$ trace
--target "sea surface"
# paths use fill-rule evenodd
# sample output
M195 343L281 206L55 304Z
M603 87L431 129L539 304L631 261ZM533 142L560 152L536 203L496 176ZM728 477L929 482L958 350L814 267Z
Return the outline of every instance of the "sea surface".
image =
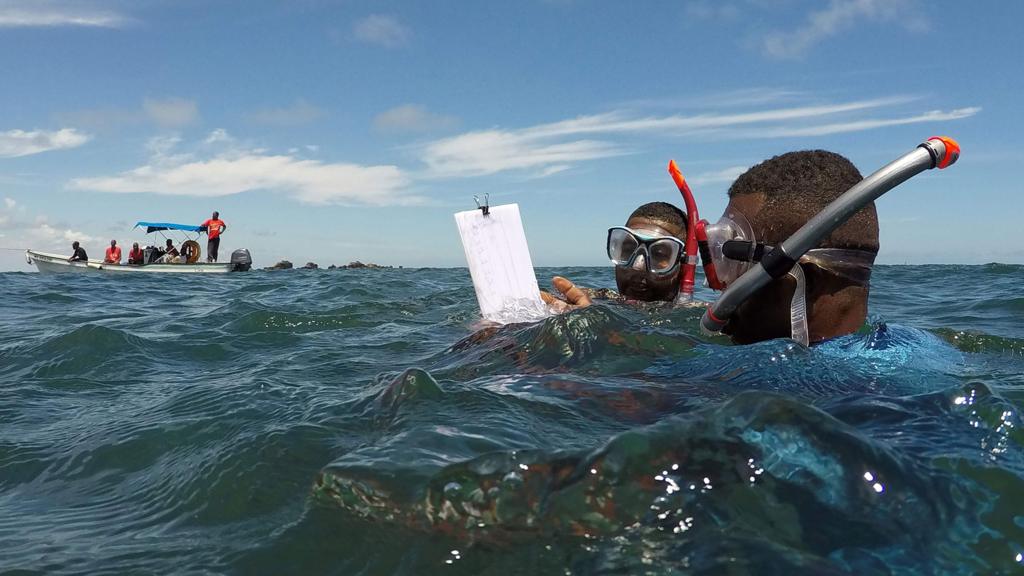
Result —
M860 332L810 349L782 340L741 347L699 334L699 310L602 304L541 322L493 328L482 325L466 269L419 269L251 272L219 278L0 273L0 574L1007 574L1024 572L1024 266L878 266L873 277L870 322ZM611 268L539 269L542 286L556 272L593 287L613 287Z

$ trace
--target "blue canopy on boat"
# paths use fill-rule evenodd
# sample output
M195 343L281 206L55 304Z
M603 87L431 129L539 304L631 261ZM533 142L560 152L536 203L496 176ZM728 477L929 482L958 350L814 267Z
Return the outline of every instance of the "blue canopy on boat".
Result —
M146 233L149 234L157 231L170 230L179 230L193 232L198 232L205 231L205 227L200 226L171 223L151 222L140 222L142 221L136 223L135 227L146 227Z

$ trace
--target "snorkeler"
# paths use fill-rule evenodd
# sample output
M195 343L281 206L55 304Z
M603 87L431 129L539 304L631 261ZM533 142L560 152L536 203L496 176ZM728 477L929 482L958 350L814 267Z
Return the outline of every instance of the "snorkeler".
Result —
M724 331L736 343L743 344L778 338L795 337L796 330L806 330L806 341L811 344L854 332L863 326L866 319L871 268L879 249L879 233L876 209L872 201L801 258L791 274L776 278L741 304L734 313ZM719 222L706 228L718 276L724 284L732 283L771 247L783 242L834 200L862 180L861 174L849 160L838 154L821 150L792 152L774 157L753 167L737 178L728 191L729 202ZM798 317L807 319L804 327L796 326ZM737 242L721 242L722 238L743 238ZM793 312L805 304L805 311Z
M698 249L705 269L705 280L710 288L724 291L705 311L699 325L708 334L725 333L741 344L786 337L808 346L861 329L866 319L870 275L879 248L877 215L873 201L912 176L927 170L952 166L960 156L960 146L951 138L936 135L863 179L851 162L838 154L821 150L792 152L771 158L743 173L729 189L729 202L721 219L714 225L699 219L692 193L673 161L668 169L683 196L689 213L684 255L679 256L683 265L676 305L692 302L693 273ZM584 291L563 278L556 278L554 284L566 299L561 306L549 295L543 296L556 313L591 304ZM614 228L609 231L609 255L617 266L635 264L639 255L650 257L650 240L633 235L632 256L620 263L612 239ZM646 272L658 270L647 265Z
M700 329L707 334L732 333L734 341L770 339L774 334L760 335L743 327L764 324L764 307L757 307L757 296L765 306L772 307L771 285L787 290L776 282L790 276L794 281L790 305L790 338L807 346L812 341L808 320L806 264L821 269L811 278L819 280L811 304L817 303L818 320L813 342L851 333L866 316L867 287L877 248L877 218L873 201L908 179L927 170L948 168L960 158L960 145L950 137L934 136L867 176L823 206L782 241L760 242L742 210L757 214L761 236L776 237L798 213L836 191L827 186L858 171L844 158L818 150L777 157L751 170L745 191L738 181L730 191L730 209L714 227L704 220L691 225L702 255L709 286L723 292L702 315ZM742 320L728 330L741 307L747 304L750 320ZM692 203L685 186L680 186L689 207ZM782 203L802 201L782 211ZM800 194L789 190L795 178ZM813 187L820 180L826 189L816 191ZM743 192L759 195L743 201Z
M687 215L674 205L663 202L651 202L638 207L629 217L624 225L609 228L606 246L609 258L615 263L615 276L619 294L609 290L596 290L577 287L568 279L558 276L553 278L552 285L562 298L541 290L541 298L558 313L590 305L593 299L621 299L627 301L674 302L679 294L681 266L684 256L687 227Z
M730 200L720 221L706 229L717 274L713 288L719 289L744 273L767 247L782 242L822 209L863 178L852 162L837 154L820 150L793 152L774 157L746 171L728 190ZM804 275L808 340L812 343L853 332L863 325L867 312L868 282L873 261L879 249L877 216L873 202L824 239L819 246L800 260ZM608 255L616 265L616 283L623 298L635 301L675 301L679 291L687 224L686 214L671 204L658 202L642 205L628 219L625 227L610 228L607 245ZM756 293L737 310L725 331L738 344L793 336L791 307L800 293L794 276L783 276ZM593 298L605 294L576 286L565 278L555 277L552 282L562 299L542 291L542 299L558 313L590 305ZM745 242L727 242L739 238Z

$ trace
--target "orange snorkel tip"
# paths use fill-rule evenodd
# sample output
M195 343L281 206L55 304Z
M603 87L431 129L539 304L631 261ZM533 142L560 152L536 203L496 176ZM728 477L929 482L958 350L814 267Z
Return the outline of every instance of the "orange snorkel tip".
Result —
M928 139L929 141L936 140L940 141L944 146L944 154L936 163L936 168L943 169L951 165L957 161L960 155L960 146L955 140L949 137L941 136L936 136Z
M668 170L674 181L681 192L684 190L689 191L689 187L685 179L674 160L670 160L668 166Z

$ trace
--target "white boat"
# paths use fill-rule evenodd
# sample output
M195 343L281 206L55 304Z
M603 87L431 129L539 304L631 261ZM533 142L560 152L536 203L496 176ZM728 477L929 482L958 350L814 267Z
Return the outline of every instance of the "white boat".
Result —
M156 257L164 253L158 250L151 257L154 247L146 248L145 264L135 265L106 263L101 260L69 261L68 256L32 250L26 250L26 259L29 264L34 264L41 273L108 273L123 274L146 273L209 274L249 271L252 263L248 250L240 249L233 251L228 262L216 262L212 263L199 261L200 249L198 242L198 233L206 231L205 227L161 222L138 222L135 227L145 227L148 234L173 230L184 234L190 240L181 245L191 244L194 251L191 255L189 263L164 263L156 261ZM195 234L194 238L187 236L190 232Z
M248 270L230 262L220 263L197 262L192 264L165 264L155 263L143 265L111 264L98 260L70 262L67 256L30 250L26 250L26 259L29 264L34 264L41 273L111 273L120 274L149 273L183 273L216 274Z

